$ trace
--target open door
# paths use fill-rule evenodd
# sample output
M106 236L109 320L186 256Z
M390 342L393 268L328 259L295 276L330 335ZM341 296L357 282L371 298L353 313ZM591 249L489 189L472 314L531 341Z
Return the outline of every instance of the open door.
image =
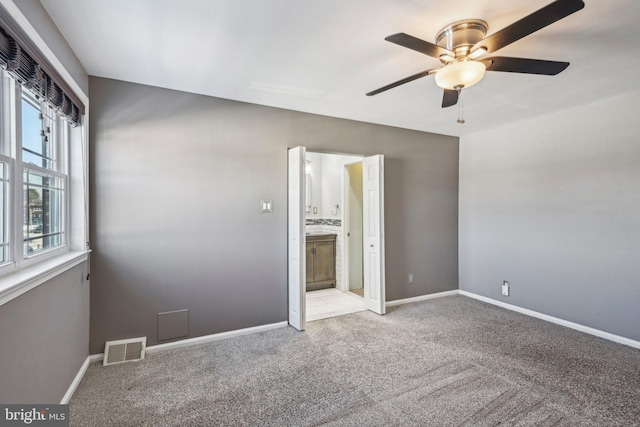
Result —
M364 299L366 308L378 314L385 314L386 310L385 303L385 265L384 242L384 159L382 155L368 156L363 161L363 252L364 274Z
M306 275L304 207L305 201L305 169L306 147L296 147L288 150L288 321L290 325L299 330L305 330L305 281Z

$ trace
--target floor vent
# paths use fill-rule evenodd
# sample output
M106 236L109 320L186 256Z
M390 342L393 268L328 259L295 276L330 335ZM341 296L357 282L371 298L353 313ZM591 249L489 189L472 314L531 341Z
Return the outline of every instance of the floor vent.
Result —
M146 337L139 337L141 338L136 338L112 341L107 341L105 345L105 350L103 362L103 366L120 363L134 361L144 360L146 343Z

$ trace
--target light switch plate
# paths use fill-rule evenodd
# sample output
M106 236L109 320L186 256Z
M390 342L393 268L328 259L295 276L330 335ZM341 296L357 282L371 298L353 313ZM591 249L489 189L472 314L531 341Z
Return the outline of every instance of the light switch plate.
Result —
M260 212L263 213L272 213L273 211L273 205L272 201L268 200L261 200L260 203Z

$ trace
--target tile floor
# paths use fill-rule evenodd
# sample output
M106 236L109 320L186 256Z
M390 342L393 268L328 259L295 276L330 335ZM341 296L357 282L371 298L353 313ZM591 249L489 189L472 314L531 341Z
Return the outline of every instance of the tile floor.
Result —
M363 298L356 295L351 292L342 292L334 288L306 292L306 322L333 317L365 310Z

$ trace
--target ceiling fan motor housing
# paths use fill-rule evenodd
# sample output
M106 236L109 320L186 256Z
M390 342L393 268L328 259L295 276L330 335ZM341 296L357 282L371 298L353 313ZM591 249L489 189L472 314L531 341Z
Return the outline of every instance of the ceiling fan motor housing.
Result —
M477 19L469 19L455 22L446 26L437 33L436 38L436 44L439 46L449 50L455 52L457 58L466 56L470 53L470 49L478 42L484 39L488 29L488 25L485 21ZM443 63L451 62L454 58L440 58Z
M398 33L387 36L385 40L440 60L445 66L422 71L375 90L365 95L372 96L429 75L434 75L436 84L444 90L442 108L456 105L461 89L471 87L483 78L485 71L493 71L553 76L563 71L569 66L568 62L524 58L495 56L482 58L487 54L491 54L584 8L584 0L554 0L550 4L499 30L487 37L488 23L479 19L470 19L454 22L441 29L436 36L435 44L404 33Z

